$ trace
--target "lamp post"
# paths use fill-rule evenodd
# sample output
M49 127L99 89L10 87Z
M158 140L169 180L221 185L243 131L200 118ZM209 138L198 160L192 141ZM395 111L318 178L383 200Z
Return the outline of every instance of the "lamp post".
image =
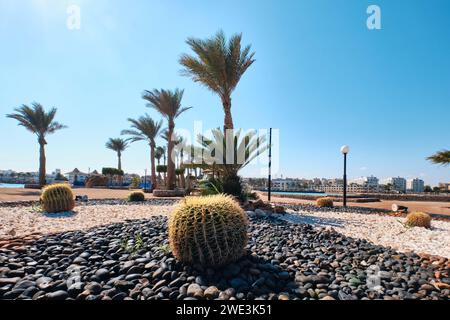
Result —
M272 201L271 200L271 174L272 156L272 128L270 128L269 135L269 154L268 173L268 202Z
M341 152L344 156L344 166L343 185L344 183L343 190L343 206L346 207L347 205L347 173L346 175L347 167L347 155L349 152L349 146L345 145L341 147Z

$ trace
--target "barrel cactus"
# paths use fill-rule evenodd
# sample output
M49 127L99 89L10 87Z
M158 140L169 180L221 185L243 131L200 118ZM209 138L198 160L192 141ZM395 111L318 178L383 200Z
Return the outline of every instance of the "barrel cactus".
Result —
M333 206L333 200L331 198L325 197L323 198L321 198L317 199L316 203L318 207L327 207L332 208Z
M128 196L128 201L131 202L141 202L145 200L145 194L141 191L132 191Z
M213 266L219 266L227 264L237 260L244 254L247 241L247 229L248 221L245 213L236 201L230 196L220 194L216 195L197 197L186 197L178 206L173 213L169 221L169 242L172 252L177 259L182 262L192 264L198 263L202 265Z
M430 228L431 226L431 221L432 219L430 215L426 213L420 212L412 212L406 216L406 220L405 224L410 227L419 227Z
M49 213L54 213L70 211L74 208L75 204L74 197L72 190L69 185L65 184L54 184L44 188L40 200L41 204L44 210Z

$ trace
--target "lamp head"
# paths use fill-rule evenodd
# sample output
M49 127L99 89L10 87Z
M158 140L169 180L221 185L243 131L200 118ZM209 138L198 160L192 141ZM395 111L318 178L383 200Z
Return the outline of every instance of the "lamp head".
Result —
M348 154L349 152L349 146L345 145L343 145L340 150L342 154Z

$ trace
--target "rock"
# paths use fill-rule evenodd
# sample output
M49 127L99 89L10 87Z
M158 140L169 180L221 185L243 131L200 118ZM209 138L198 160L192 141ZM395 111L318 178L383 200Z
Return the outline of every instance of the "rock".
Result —
M165 279L159 281L153 286L152 291L156 291L160 288L164 286L167 282L167 280L163 280Z
M209 286L204 292L204 296L209 299L214 299L218 297L219 296L219 292L218 288L214 286Z
M275 205L273 208L273 211L276 213L280 214L285 213L285 209L284 207L279 205Z
M34 281L27 280L23 280L18 282L17 282L15 286L14 285L14 289L27 289L27 288L36 286L36 282Z
M110 272L109 270L105 268L102 268L98 270L95 273L95 274L100 280L104 280L109 277Z
M158 268L157 270L153 272L152 278L154 278L154 279L159 277L167 270L164 268Z
M102 291L102 287L99 283L95 282L90 282L92 283L88 283L84 288L85 290L89 290L89 292L95 295L100 293Z
M278 300L290 300L288 295L284 294L280 294L278 297Z
M66 291L60 290L59 291L48 293L45 296L46 299L51 300L63 300L67 299L69 295L68 294Z
M195 284L190 284L187 290L187 295L193 297L198 298L202 298L204 295L204 293L200 286L198 284L194 283Z
M22 279L19 277L14 277L12 278L0 278L0 286L11 284L14 285L19 281Z
M329 282L328 278L322 276L314 275L310 275L308 276L304 275L300 275L295 277L295 280L302 283L309 283L316 284L323 283L327 283Z
M125 291L134 287L134 284L132 282L123 280L117 280L114 282L114 286L116 287L120 290Z
M332 301L336 300L331 296L327 295L328 296L325 296L319 300L334 300Z
M81 282L76 282L69 286L68 290L67 291L70 296L76 296L82 292L84 287L84 284Z
M206 286L207 282L202 276L197 276L195 280L196 283L201 286Z
M266 216L266 212L265 211L260 209L257 209L254 211L257 217L262 217Z

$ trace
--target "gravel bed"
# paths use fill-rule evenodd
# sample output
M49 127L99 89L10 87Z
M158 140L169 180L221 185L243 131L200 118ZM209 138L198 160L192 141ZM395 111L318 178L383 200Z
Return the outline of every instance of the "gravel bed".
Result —
M305 224L294 224L272 218L251 218L249 226L249 241L246 255L237 262L218 269L184 265L175 260L168 249L167 236L167 216L152 216L144 220L136 220L98 227L83 231L67 232L44 237L19 250L0 249L0 299L28 299L59 300L68 299L91 300L219 299L226 300L250 300L257 299L280 300L338 299L343 300L368 299L450 299L449 261L444 258L434 260L421 258L416 253L401 253L392 249L373 244L363 239L355 239L334 231Z
M82 230L101 225L120 222L131 219L141 219L156 215L164 214L165 215L170 214L177 200L157 199L151 199L143 202L128 202L124 200L93 200L86 202L78 202L73 211L55 214L49 214L41 212L38 206L24 206L0 207L0 241L15 238L24 237L31 234L38 234L42 235L75 230Z
M365 239L379 245L388 246L392 247L397 250L404 252L412 251L418 253L423 253L450 258L450 221L433 219L431 229L416 227L411 228L404 225L405 217L396 217L388 215L370 214L370 211L351 208L345 211L341 208L328 209L311 206L309 207L296 208L298 211L287 210L287 214L282 216L281 219L293 223L304 223L318 226L334 228L339 232L348 236Z

